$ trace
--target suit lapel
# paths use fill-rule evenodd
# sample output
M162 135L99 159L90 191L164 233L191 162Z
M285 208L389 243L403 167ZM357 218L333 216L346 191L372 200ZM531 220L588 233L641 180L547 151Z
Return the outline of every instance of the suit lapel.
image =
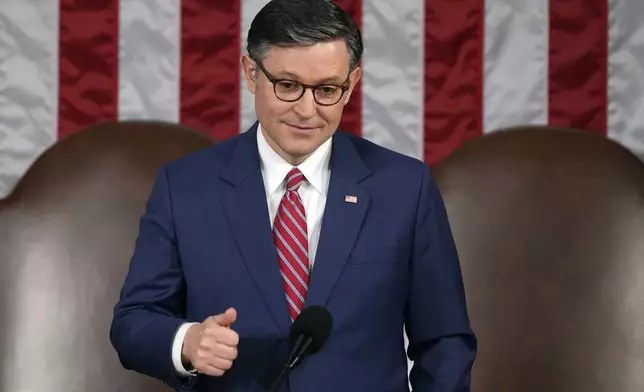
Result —
M288 336L291 324L279 270L276 251L271 232L271 227L256 141L257 123L241 137L226 169L221 174L221 179L232 185L222 198L223 207L232 233L244 262L276 324L284 336ZM369 203L369 196L358 184L370 174L347 135L337 132L333 139L332 155L330 164L331 176L315 264L311 277L306 300L307 307L314 304L326 306L335 285L346 264L363 222Z
M256 125L243 135L226 169L222 174L222 179L233 185L223 197L223 206L233 235L243 259L260 293L282 334L287 337L291 325L278 265L276 250L272 237L271 227L256 141L256 133L257 129Z
M370 173L347 136L341 133L335 133L333 144L331 162L331 176L318 247L317 255L311 276L305 306L318 305L326 306L332 292L333 288L345 266L362 225L369 203L369 196L359 185L359 181L367 177Z

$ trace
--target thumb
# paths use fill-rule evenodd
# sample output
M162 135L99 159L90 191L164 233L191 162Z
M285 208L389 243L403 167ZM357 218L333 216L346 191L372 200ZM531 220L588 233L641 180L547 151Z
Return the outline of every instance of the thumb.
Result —
M229 326L235 322L237 317L237 313L235 309L233 308L228 308L224 313L216 315L213 319L218 325L225 326L225 327Z

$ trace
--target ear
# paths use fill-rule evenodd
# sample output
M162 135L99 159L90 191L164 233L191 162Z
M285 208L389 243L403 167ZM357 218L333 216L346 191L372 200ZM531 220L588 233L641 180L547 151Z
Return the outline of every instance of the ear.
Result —
M253 60L247 55L243 55L240 61L245 78L247 86L250 92L254 94L256 89L256 66Z
M358 66L351 74L349 80L350 86L348 90L346 92L344 98L344 105L346 105L349 101L351 95L354 89L361 77L361 68Z

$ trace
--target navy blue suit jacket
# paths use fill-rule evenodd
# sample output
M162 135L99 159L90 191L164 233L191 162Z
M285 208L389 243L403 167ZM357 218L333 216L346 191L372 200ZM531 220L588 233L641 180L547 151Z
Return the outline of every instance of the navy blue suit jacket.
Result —
M255 126L243 134L165 165L160 171L148 201L130 267L115 311L110 337L124 367L159 379L183 391L266 391L277 376L287 358L290 321L279 271L258 155ZM305 305L324 305L334 317L334 327L322 351L307 358L287 379L282 391L337 392L408 391L408 364L404 344L403 325L409 337L409 357L415 362L410 379L414 392L468 392L469 376L476 349L476 339L469 325L459 262L441 197L426 164L378 146L361 138L338 132L333 137L330 183L316 259ZM231 308L237 308L238 318L232 327L240 336L238 356L232 368L222 377L197 376L185 379L175 373L171 358L171 345L178 326L185 321L200 321ZM345 195L357 196L357 203L345 202Z

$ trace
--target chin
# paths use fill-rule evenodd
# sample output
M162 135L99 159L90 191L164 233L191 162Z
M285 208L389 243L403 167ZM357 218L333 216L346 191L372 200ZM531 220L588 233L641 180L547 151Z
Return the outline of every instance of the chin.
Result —
M315 150L317 146L310 146L306 145L308 146L292 146L287 151L286 149L287 154L293 157L297 157L299 158L308 156L312 154Z

